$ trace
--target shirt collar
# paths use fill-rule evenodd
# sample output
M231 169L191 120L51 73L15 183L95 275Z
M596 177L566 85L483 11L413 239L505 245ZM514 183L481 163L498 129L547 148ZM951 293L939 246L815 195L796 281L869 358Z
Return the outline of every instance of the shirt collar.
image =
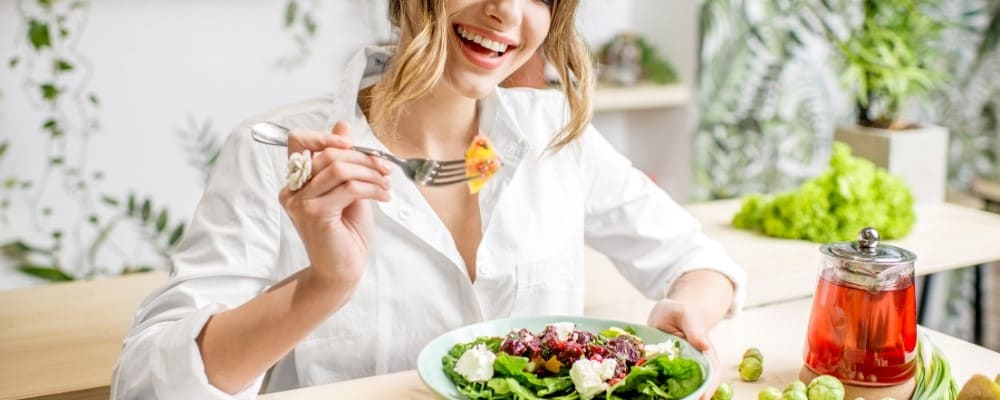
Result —
M523 130L505 100L500 89L494 89L490 94L478 101L480 116L479 132L489 138L500 155L503 166L480 193L479 198L482 228L485 236L492 215L506 188L510 184L518 170L522 159L531 152ZM345 68L342 80L335 94L329 127L337 121L349 121L354 142L359 145L383 150L387 150L383 143L375 136L357 102L359 91L376 83L385 72L393 54L394 46L373 46L365 48L354 55ZM392 174L393 198L389 203L377 202L379 209L387 216L405 226L460 267L465 274L465 265L448 230L440 221L414 184L400 174ZM414 224L412 218L400 218L400 216L415 212L433 218L437 223Z

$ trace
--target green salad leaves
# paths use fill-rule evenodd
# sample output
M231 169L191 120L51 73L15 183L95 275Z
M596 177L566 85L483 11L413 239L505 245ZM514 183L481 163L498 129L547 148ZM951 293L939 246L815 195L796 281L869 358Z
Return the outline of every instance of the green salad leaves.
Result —
M533 366L528 358L510 355L499 350L502 339L498 337L479 337L473 342L455 344L442 359L443 371L456 386L458 391L471 400L499 400L503 399L522 400L576 400L582 397L576 390L569 374L569 368L563 366L559 373L541 377L532 371ZM672 358L664 353L644 361L641 365L633 365L625 377L605 391L594 398L608 400L641 399L679 399L694 393L703 383L705 379L701 366L695 361L682 358ZM494 376L486 382L469 382L455 370L455 365L465 352L481 343L497 355L493 365ZM607 333L617 335L619 332L606 331L601 334Z
M892 175L867 160L851 156L849 147L844 143L835 142L829 164L830 168L818 176L803 183L797 190L772 196L750 195L744 199L741 210L733 217L732 224L738 228L759 231L769 236L793 239L804 239L819 243L852 240L863 227L874 227L884 239L899 238L909 233L916 219L913 209L913 196L901 178Z

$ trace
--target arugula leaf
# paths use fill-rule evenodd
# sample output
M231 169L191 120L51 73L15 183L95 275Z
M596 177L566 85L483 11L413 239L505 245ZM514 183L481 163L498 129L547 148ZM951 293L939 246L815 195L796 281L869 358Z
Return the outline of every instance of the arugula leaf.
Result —
M494 365L494 369L497 375L513 378L520 385L531 391L538 396L546 396L559 393L568 390L573 390L573 384L570 376L552 377L540 378L532 372L527 370L530 360L524 357L512 356L504 352L499 352ZM516 393L518 391L511 389Z
M681 398L694 392L704 381L700 365L692 360L679 358L671 359L666 355L660 355L650 359L641 366L634 366L622 382L609 390L606 399L642 397L672 399Z

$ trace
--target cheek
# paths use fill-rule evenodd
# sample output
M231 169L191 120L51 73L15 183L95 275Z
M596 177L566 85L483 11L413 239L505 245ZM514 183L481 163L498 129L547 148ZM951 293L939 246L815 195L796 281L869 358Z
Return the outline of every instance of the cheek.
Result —
M548 11L546 10L540 13L537 17L526 20L525 26L526 28L525 33L530 42L530 46L536 48L540 46L544 41L548 35L551 24L551 17Z

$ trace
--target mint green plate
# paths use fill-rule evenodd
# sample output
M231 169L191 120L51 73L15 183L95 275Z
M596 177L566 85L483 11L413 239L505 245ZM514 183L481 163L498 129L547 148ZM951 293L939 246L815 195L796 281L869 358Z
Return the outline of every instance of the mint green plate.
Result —
M613 326L621 328L632 326L640 338L646 343L660 343L669 339L678 340L681 344L681 357L691 359L701 365L706 381L693 393L683 399L698 399L706 389L706 385L712 378L714 374L706 357L685 340L678 337L647 326L618 321L582 317L562 316L543 316L541 317L522 317L482 322L457 329L439 336L424 347L419 354L417 364L418 373L425 385L442 398L452 400L464 400L465 396L461 395L443 372L442 359L449 349L457 343L471 341L480 336L504 336L512 330L526 328L536 333L541 331L546 325L557 322L574 322L578 329L596 333Z

